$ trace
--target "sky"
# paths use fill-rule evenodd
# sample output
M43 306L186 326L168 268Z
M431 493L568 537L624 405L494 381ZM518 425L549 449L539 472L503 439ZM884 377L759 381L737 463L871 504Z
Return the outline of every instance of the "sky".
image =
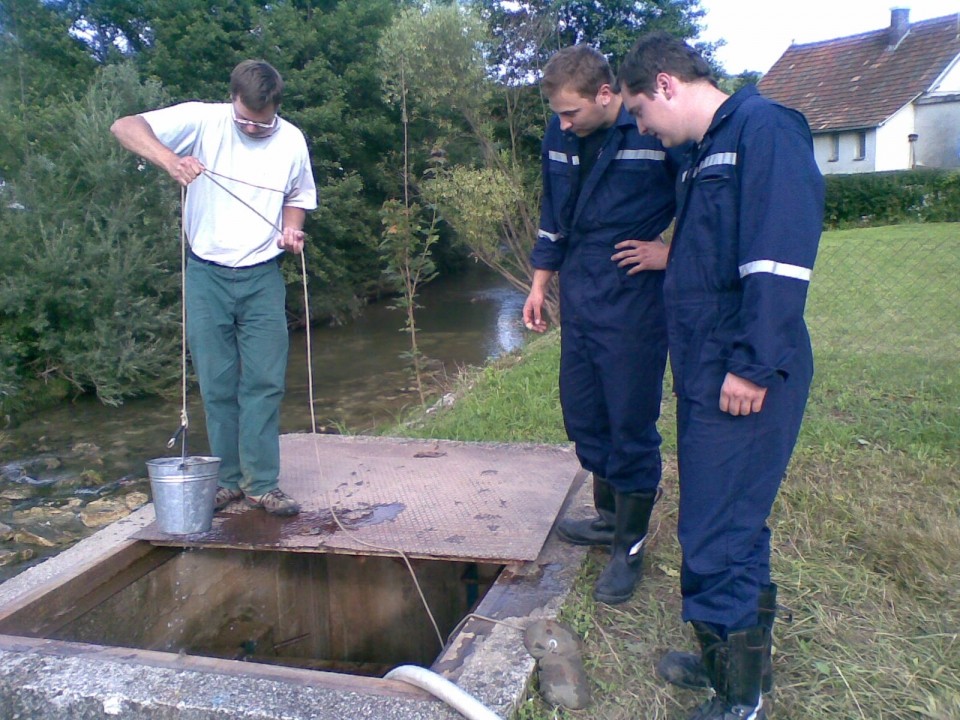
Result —
M892 7L910 8L910 23L960 12L960 0L904 0L898 3L887 0L700 0L701 6L707 13L704 19L705 30L698 39L710 41L725 39L727 44L717 52L717 58L729 74L737 74L745 70L766 72L793 41L802 44L862 33L889 27Z

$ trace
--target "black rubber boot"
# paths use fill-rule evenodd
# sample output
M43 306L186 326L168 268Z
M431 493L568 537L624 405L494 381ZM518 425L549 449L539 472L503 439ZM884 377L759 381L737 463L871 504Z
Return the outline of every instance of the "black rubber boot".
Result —
M772 663L772 632L777 613L777 585L772 583L761 588L759 599L758 619L759 625L764 631L764 650L761 683L761 689L764 694L772 692L774 685L774 679Z
M563 519L557 525L557 534L560 539L570 544L589 546L609 546L613 542L615 522L615 494L611 485L603 478L593 473L593 498L598 517L590 519L571 520Z
M629 600L642 574L643 551L653 507L657 497L656 492L645 492L625 493L615 492L616 511L615 516L615 527L610 560L602 572L594 588L594 599L607 604L617 604Z
M708 639L709 645L702 645L702 655L715 695L688 717L688 720L765 720L766 714L763 708L761 682L766 631L763 627L757 626L745 630L729 633L726 642L716 642L720 639L714 634Z
M697 657L700 663L700 667L706 680L704 687L712 687L716 688L721 667L724 661L725 642L714 626L707 623L693 621L691 624L695 633L700 649L700 653Z
M657 666L657 672L665 680L671 684L690 689L696 689L710 687L710 679L699 654L671 651L663 656ZM763 693L770 693L774 687L772 665L772 632L777 610L777 585L771 584L761 588L759 599L758 618L760 627L765 631L761 688Z

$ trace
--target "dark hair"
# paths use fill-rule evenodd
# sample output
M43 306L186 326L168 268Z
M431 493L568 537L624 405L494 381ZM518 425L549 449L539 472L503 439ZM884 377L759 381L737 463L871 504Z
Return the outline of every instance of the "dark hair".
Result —
M666 73L686 82L704 80L716 87L717 83L710 66L699 53L682 40L664 31L658 31L641 36L624 57L620 65L617 82L620 87L624 87L632 94L643 94L652 95L655 91L656 76L660 73Z
M230 92L232 98L238 98L250 111L259 112L269 106L276 108L280 106L283 88L283 81L278 71L265 61L259 60L245 60L236 66L230 75Z
M545 95L549 98L565 87L569 87L585 98L593 98L604 84L614 85L615 78L606 58L597 50L587 45L575 45L563 49L554 54L545 66L541 83Z

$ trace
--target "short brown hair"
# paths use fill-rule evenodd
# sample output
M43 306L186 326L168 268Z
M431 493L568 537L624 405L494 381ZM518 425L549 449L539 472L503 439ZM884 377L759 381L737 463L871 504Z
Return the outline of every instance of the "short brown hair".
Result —
M575 45L563 49L554 54L545 66L541 83L545 95L549 98L565 87L569 87L585 98L594 98L603 84L613 85L615 80L613 73L605 57L597 50L587 45Z
M652 95L655 90L656 76L660 73L666 73L686 82L705 80L717 87L712 69L699 53L682 40L664 31L658 31L641 36L624 57L620 66L617 80L618 86L625 87L632 94L642 94Z
M259 112L269 106L276 108L280 106L284 84L279 72L268 63L262 60L245 60L236 66L230 76L230 92L232 98L238 98L250 111Z

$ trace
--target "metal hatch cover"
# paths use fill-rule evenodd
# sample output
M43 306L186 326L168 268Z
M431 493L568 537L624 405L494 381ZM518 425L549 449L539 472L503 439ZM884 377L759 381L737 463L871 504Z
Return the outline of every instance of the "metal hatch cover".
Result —
M301 502L302 512L295 517L279 518L237 502L215 515L211 532L184 536L163 534L153 522L132 537L160 545L372 555L397 555L397 550L416 558L502 563L536 560L580 467L571 446L478 443L355 436L307 434L282 435L280 487Z

